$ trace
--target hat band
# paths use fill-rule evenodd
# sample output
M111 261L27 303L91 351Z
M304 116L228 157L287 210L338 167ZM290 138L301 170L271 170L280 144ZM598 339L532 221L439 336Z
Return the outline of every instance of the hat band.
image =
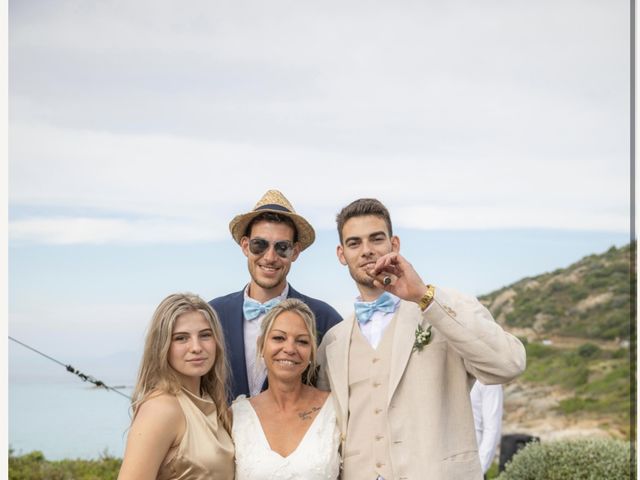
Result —
M254 211L267 210L274 210L292 213L289 209L280 205L276 204L266 204L254 209Z

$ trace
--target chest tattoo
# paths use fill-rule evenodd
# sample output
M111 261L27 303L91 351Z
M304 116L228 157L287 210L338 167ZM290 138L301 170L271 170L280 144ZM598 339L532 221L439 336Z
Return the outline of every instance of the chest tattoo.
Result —
M309 419L313 413L321 409L322 408L313 406L310 410L302 412L299 412L298 415L302 421Z

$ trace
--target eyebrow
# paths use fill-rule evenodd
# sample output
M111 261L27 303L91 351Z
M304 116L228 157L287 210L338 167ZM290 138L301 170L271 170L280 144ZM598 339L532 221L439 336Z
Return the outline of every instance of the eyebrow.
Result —
M182 334L188 334L191 332L183 331L172 332L172 337L173 335ZM206 329L199 330L197 333L209 332L213 332L214 331L210 328L206 328Z
M361 238L368 237L370 238L375 236L382 235L387 236L387 233L381 230L382 231L377 231L364 236L365 237L354 236L348 237L344 240L344 244L345 243L352 240L360 240Z
M278 332L282 333L286 335L288 335L288 332L278 329L272 329L271 332L272 333L277 331ZM310 338L310 334L308 333L301 333L303 334L298 334L297 337L305 336L309 336Z

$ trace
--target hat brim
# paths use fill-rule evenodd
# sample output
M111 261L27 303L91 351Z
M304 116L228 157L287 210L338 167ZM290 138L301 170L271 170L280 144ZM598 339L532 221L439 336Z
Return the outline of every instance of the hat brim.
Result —
M300 215L286 211L274 209L266 208L257 210L247 213L238 215L232 219L229 225L229 229L234 240L239 244L244 236L249 225L254 218L266 212L275 213L290 218L293 222L297 231L298 243L300 247L300 251L304 250L312 244L315 240L315 232L312 226Z

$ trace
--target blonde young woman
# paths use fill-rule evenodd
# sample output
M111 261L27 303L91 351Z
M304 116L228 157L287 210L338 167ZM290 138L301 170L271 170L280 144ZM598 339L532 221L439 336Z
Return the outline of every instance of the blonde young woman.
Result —
M215 479L230 480L234 478L234 448L230 436L230 415L226 403L227 366L221 329L217 316L210 306L199 297L191 294L173 294L163 300L154 313L146 339L144 352L132 401L133 417L119 480L194 480Z
M263 318L257 349L267 369L268 388L263 392L249 399L241 395L232 405L234 420L232 434L236 447L236 480L286 479L335 480L339 474L340 459L338 451L340 441L333 404L328 392L321 391L310 385L316 366L316 332L314 315L307 305L296 299L287 299L276 306Z

